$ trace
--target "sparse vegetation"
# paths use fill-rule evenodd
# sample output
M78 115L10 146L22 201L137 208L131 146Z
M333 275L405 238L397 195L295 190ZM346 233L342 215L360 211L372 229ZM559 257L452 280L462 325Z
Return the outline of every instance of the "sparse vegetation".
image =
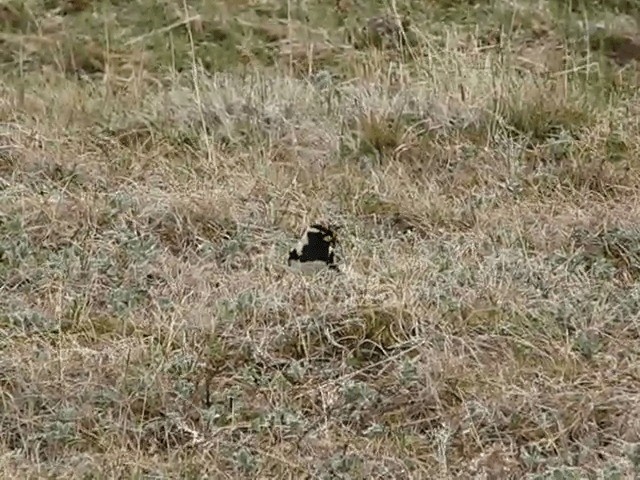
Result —
M0 474L4 478L531 478L638 478L640 474L640 205L640 8L636 1L403 1L306 1L7 0L0 7ZM344 275L301 276L285 269L287 254L306 225L322 220L339 222ZM401 19L371 37L372 17Z

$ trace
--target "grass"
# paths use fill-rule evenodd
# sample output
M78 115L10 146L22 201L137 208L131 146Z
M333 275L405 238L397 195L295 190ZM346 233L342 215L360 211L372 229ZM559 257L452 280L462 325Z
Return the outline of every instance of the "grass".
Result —
M640 11L634 2L482 1L398 2L398 12L411 18L397 38L371 40L370 19L395 7L382 1L268 2L9 0L0 9L0 477L129 478L636 478L640 473L639 379L640 293ZM339 223L345 274L304 278L285 269L286 255L306 225L319 221Z

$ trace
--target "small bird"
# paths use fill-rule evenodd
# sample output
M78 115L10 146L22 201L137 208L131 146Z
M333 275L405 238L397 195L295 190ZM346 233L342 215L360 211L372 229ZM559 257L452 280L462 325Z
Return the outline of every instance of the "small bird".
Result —
M331 229L318 224L312 224L305 232L298 244L289 252L288 265L294 269L306 273L315 273L327 267L332 270L338 270L334 251L337 241L336 235Z
M404 43L411 23L409 18L404 16L388 15L384 15L375 16L369 19L366 26L362 28L369 43L377 47L381 47L385 45L393 45L397 46Z

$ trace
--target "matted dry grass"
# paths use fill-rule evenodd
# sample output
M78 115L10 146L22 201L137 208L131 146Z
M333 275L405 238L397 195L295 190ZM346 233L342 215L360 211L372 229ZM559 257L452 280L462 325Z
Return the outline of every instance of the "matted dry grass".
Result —
M154 66L130 63L135 49L99 63L98 76L83 70L78 76L23 52L6 61L30 60L18 74L6 68L0 83L0 477L123 478L636 478L640 473L640 201L640 100L637 63L613 64L595 50L586 55L554 23L553 2L520 2L510 35L497 40L446 16L450 29L412 17L413 32L404 52L352 46L334 41L345 31L324 26L332 63L315 66L304 34L282 46L286 62L213 74L202 67L157 69L163 53L157 50ZM287 253L307 224L320 220L339 222L344 274L304 277L285 269ZM119 49L168 33L157 26L148 37L135 30L112 40ZM177 23L191 26L193 52L210 24L200 18ZM218 38L235 33L228 13L215 18ZM85 14L89 3L66 2L72 16ZM1 10L16 29L24 10ZM243 31L241 48L262 42ZM300 65L292 61L292 41L304 55ZM35 41L15 32L8 43ZM262 16L256 5L245 10Z

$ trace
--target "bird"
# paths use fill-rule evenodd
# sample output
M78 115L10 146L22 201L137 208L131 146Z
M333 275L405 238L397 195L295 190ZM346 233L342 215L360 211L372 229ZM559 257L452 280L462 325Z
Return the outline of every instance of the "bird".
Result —
M292 269L306 273L315 273L326 268L335 271L339 271L334 251L337 241L336 235L332 229L316 223L309 226L298 243L289 253L288 264Z
M381 47L386 44L389 44L397 46L404 43L406 38L406 33L410 27L411 23L409 17L394 15L383 15L385 14L372 17L368 20L367 25L363 27L363 31L369 43L377 47Z

